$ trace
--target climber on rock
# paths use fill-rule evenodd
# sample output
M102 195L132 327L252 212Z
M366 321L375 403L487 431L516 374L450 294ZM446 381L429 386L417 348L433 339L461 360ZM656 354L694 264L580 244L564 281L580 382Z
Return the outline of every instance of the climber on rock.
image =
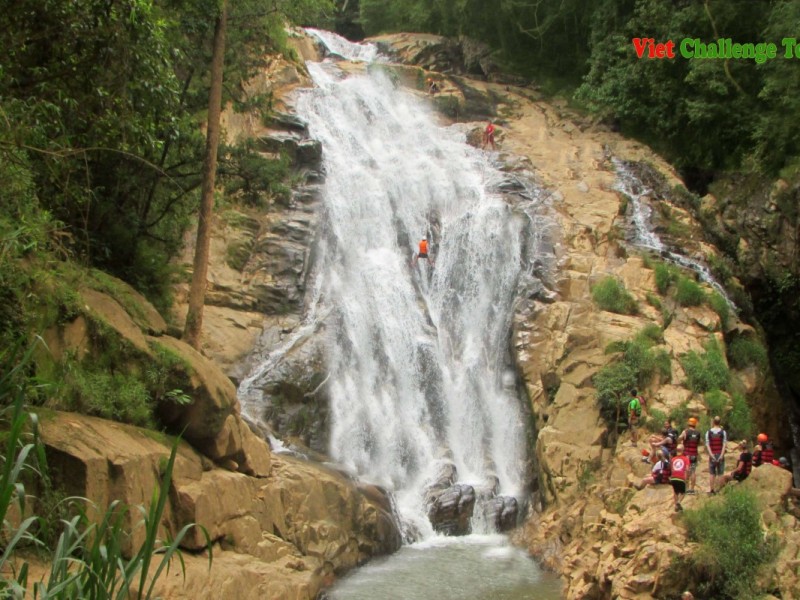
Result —
M414 264L416 265L419 258L425 258L431 266L434 264L428 253L429 251L427 237L420 239L419 246L419 250L414 259Z

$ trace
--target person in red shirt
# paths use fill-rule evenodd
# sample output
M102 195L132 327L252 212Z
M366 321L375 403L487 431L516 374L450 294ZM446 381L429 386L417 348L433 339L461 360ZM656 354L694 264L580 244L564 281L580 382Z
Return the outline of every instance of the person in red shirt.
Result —
M673 488L675 511L677 512L682 511L681 500L684 498L686 490L686 481L689 469L690 463L689 457L684 454L684 446L680 443L676 449L676 455L671 460L671 467L670 482Z
M428 253L428 243L427 238L422 238L419 243L419 251L414 259L415 266L419 258L425 258L431 266L433 262Z
M487 145L491 145L492 150L495 150L495 143L494 139L495 127L490 119L489 120L483 134L483 141L482 148L486 148Z

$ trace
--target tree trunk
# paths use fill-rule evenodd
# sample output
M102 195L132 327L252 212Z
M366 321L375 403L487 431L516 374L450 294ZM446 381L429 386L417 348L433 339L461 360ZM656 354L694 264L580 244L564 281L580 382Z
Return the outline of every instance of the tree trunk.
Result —
M183 337L186 342L196 349L199 349L202 326L204 301L207 283L211 227L213 212L217 156L220 134L220 123L225 42L227 19L227 0L223 0L219 16L216 21L211 69L211 81L209 94L207 136L203 173L201 201L198 219L197 237L187 315Z

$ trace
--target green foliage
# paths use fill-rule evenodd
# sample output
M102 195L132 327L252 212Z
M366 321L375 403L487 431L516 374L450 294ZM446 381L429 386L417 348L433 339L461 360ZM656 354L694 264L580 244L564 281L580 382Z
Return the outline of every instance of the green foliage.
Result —
M276 201L284 205L288 203L290 190L285 183L289 176L290 158L284 153L276 159L269 159L256 152L256 140L250 140L242 144L225 149L219 167L220 182L224 184L226 195L239 201L246 206L265 207Z
M69 383L68 400L70 408L74 409L86 414L96 415L104 418L133 424L151 428L154 424L152 416L152 401L147 389L143 382L136 377L122 373L109 373L95 370L87 365L80 369L72 362L65 375Z
M649 304L658 310L662 310L662 303L659 297L652 293L648 292L646 296L646 299Z
M704 402L710 416L720 416L724 418L728 414L729 398L725 393L717 389L707 392L704 396Z
M650 432L655 433L659 432L663 429L663 425L667 417L666 413L652 407L649 411L649 419L643 424Z
M583 491L590 487L595 481L597 472L600 468L601 464L599 460L589 460L591 461L582 462L578 470L578 489Z
M750 366L754 366L762 370L766 369L768 365L768 356L766 348L758 341L747 337L736 337L728 346L727 350L729 359L732 366L737 369L742 369Z
M677 279L677 270L671 265L659 261L654 268L654 273L657 290L662 295L666 294L670 286Z
M649 340L649 341L657 344L665 342L664 341L662 328L657 325L650 323L637 333L636 340L645 341Z
M700 306L706 299L706 294L698 283L694 280L684 276L678 278L676 287L675 298L678 304L682 306Z
M68 232L48 241L59 250L129 282L163 310L169 305L173 270L170 261L182 246L184 233L196 211L205 140L201 128L208 93L209 43L219 8L219 2L141 2L134 0L67 2L32 0L11 5L0 13L0 47L15 49L0 58L0 165L4 211L0 232L14 244L16 254L44 244L47 221ZM267 10L254 0L231 4L230 21L247 22L247 27L230 27L227 46L225 99L241 110L269 111L266 99L247 94L242 84L277 51L286 50L286 22L309 24L332 16L333 4L330 0L275 0ZM227 183L247 202L261 201L261 196L286 197L285 161L265 161L250 147L230 149L235 172Z
M633 340L612 342L605 350L606 353L618 353L619 357L598 371L593 380L601 413L609 425L616 427L617 418L627 419L625 407L629 398L630 389L646 387L657 374L668 378L671 374L670 358L666 351L653 349L654 344L663 341L663 331L656 326L648 325L636 334Z
M686 401L679 406L671 410L669 414L669 418L679 431L687 421L690 415L690 412Z
M755 431L755 425L753 421L750 407L744 395L739 393L734 393L732 396L732 406L730 414L726 417L727 427L731 438L740 439L751 439Z
M728 486L721 497L701 505L699 509L684 511L684 518L690 538L699 544L698 549L689 555L686 566L689 571L689 580L697 582L699 595L703 597L745 599L758 597L763 590L758 589L759 571L776 557L778 546L772 535L765 538L760 521L761 510L757 498L753 492L740 486Z
M713 337L705 345L705 352L701 354L693 351L683 355L679 359L686 373L688 387L695 392L702 393L714 390L722 390L727 389L730 378L730 373L719 345Z
M637 386L637 373L633 368L624 362L618 361L604 367L595 375L593 380L596 392L596 397L600 405L602 415L608 423L616 426L618 416L627 418L624 409L630 390Z
M91 505L86 499L72 499L79 513L62 522L62 531L54 545L44 545L37 535L36 527L43 519L26 506L25 472L32 472L39 478L47 478L47 468L43 446L36 435L37 416L28 412L25 403L27 378L16 376L25 369L31 358L32 348L20 358L17 348L0 353L0 404L5 407L2 417L9 430L4 437L4 459L0 473L0 516L5 544L0 559L0 593L5 597L24 598L28 597L61 599L84 598L116 600L135 598L139 600L152 598L155 584L176 557L181 565L179 545L194 524L185 525L171 540L163 541L158 536L168 501L172 474L177 453L177 442L164 466L159 485L155 488L148 507L137 507L142 517L140 524L145 529L143 543L128 556L123 553L123 545L130 538L123 526L126 514L131 509L116 502L99 511L100 517L97 521L90 520L82 506ZM29 563L16 553L26 547L36 547L49 567L46 579L40 582L29 582ZM18 524L9 518L12 505L17 505L20 514L29 515ZM211 562L211 541L205 529L200 528L206 540ZM26 431L26 422L33 426L32 432Z
M609 276L604 278L592 288L592 297L594 301L600 309L620 314L636 314L637 310L636 301L625 288L623 284L613 277Z
M728 326L730 317L730 308L726 299L718 292L714 290L707 298L708 304L717 314L719 316L722 329L726 330Z

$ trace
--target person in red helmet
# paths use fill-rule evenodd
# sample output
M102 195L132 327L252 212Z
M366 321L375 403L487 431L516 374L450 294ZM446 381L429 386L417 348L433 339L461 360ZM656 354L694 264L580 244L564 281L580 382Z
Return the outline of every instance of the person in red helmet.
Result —
M760 433L757 437L757 441L758 443L753 454L753 466L757 467L763 464L772 463L775 457L773 444L765 433Z
M697 428L698 420L694 417L690 417L687 422L687 427L681 433L678 438L678 443L684 444L684 450L690 461L687 494L695 494L696 478L696 469L698 461L698 450L702 436L700 432Z

